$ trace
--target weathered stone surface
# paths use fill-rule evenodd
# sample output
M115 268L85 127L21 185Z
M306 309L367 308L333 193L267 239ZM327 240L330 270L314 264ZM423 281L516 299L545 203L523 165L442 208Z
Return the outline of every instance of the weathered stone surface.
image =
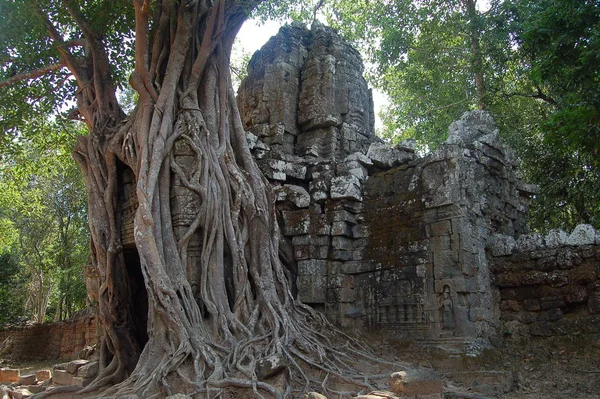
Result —
M307 208L310 204L310 196L308 192L303 187L295 185L286 184L282 186L275 186L273 190L276 196L277 201L281 202L286 201L293 203L296 207L301 208Z
M0 383L16 383L19 381L20 375L20 369L0 368Z
M498 144L499 136L499 131L492 117L487 112L481 111L470 111L464 113L460 119L452 123L449 128L449 134L446 143L464 145L471 144L477 141L484 141L491 144Z
M255 371L258 379L261 380L271 378L285 371L289 364L283 357L277 355L273 355L269 357L261 360L257 363Z
M331 181L331 199L350 199L358 201L362 201L362 197L361 182L357 177L353 175L345 176L334 177Z
M548 248L555 248L563 246L567 244L569 238L569 234L562 230L558 229L554 229L549 231L545 238L545 241Z
M310 392L308 393L303 395L301 399L328 399L327 397L319 393L315 392Z
M35 383L36 382L36 378L35 374L25 374L27 375L22 375L19 377L18 384L21 385L31 385Z
M393 148L383 143L372 143L369 148L366 156L371 159L374 165L383 168L388 168L409 162L415 159L414 151L406 148Z
M592 225L585 224L581 224L576 226L570 235L567 241L568 245L576 246L581 245L594 245L595 241L596 232Z
M99 362L97 361L93 361L95 362L90 362L87 364L81 366L77 371L77 376L80 377L86 378L95 377L97 374L99 370Z
M542 236L538 233L531 233L529 234L524 234L519 237L516 243L516 249L521 252L533 251L544 247L544 240Z
M67 372L73 375L77 375L77 371L83 366L89 364L90 362L89 360L77 359L79 360L74 360L66 364L65 369Z
M397 394L401 394L407 396L412 396L429 395L442 394L444 390L443 382L437 374L431 370L423 369L417 369L415 370L408 370L396 372L390 376L389 385L391 391Z
M192 397L191 396L180 393L176 393L178 394L171 395L166 397L166 399L192 399Z
M65 370L59 370L55 369L53 373L52 381L54 384L61 385L75 385L73 379L75 376Z
M50 370L39 370L35 372L35 376L37 381L45 381L49 380L52 376L52 374Z
M510 255L516 247L516 241L512 236L508 236L500 234L494 234L490 239L488 244L492 251L492 256L501 256Z

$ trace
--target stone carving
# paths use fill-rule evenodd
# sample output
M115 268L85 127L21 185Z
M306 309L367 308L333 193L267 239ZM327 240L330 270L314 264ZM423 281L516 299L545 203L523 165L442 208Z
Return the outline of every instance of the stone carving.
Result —
M443 290L441 295L438 299L438 306L440 319L443 330L448 330L453 333L456 326L454 308L453 300L451 296L451 290L449 285L444 285Z

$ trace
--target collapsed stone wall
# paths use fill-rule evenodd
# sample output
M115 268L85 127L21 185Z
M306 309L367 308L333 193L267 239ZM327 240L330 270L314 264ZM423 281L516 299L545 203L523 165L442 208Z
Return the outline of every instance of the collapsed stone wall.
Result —
M516 241L512 236L494 235L490 247L492 282L499 295L499 300L503 333L516 337L531 336L556 336L597 334L600 330L600 232L596 232L591 225L579 225L569 234L560 230L553 230L545 236L534 234L521 235Z
M274 187L283 236L281 253L297 275L300 300L325 312L328 318L340 326L392 332L396 338L467 342L475 338L490 338L499 333L514 316L505 288L496 286L500 267L493 250L500 236L516 240L528 236L527 219L528 204L536 188L521 181L516 158L500 141L498 129L489 114L479 111L469 112L450 126L448 140L432 153L420 158L407 143L391 148L376 138L373 131L371 97L362 75L362 65L357 54L330 29L317 24L309 31L298 25L285 27L254 56L249 66L249 75L240 88L238 101L251 150ZM534 259L534 255L520 253L513 256ZM599 278L590 274L587 279Z
M70 320L50 323L11 327L0 330L0 357L15 359L22 361L58 359L67 359L76 358L79 352L86 346L94 346L97 342L97 321L94 313L91 309L77 315Z

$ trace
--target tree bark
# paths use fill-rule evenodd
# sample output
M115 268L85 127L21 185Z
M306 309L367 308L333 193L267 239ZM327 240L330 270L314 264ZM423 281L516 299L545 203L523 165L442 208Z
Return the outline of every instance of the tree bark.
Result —
M200 397L240 388L274 397L298 396L311 385L327 390L327 381L336 380L354 384L359 389L370 386L367 378L353 368L358 361L376 361L362 346L331 327L324 317L294 299L279 256L279 234L270 186L249 152L231 84L229 61L234 38L255 3L227 0L174 2L165 0L150 4L149 0L134 0L136 23L135 67L130 82L139 95L139 104L126 119L117 103L107 67L108 59L99 38L95 37L73 1L65 2L90 45L90 59L83 63L62 50L64 62L76 76L81 89L78 102L92 133L79 141L75 156L85 176L88 196L92 262L100 277L99 318L105 334L101 350L101 373L86 391L113 385L104 396L136 395L143 398L160 397L180 392ZM134 221L135 255L124 250L121 232L123 220L120 187L127 172L133 176L137 204ZM287 363L290 383L278 389L260 379L259 365L268 358ZM348 353L337 350L331 339L344 338ZM186 224L174 219L183 206L187 212ZM50 34L58 43L62 39L47 21ZM321 374L319 378L306 371L308 367ZM154 14L152 25L148 23L151 10Z
M476 96L478 109L483 110L485 109L487 104L486 95L487 95L484 77L484 73L483 60L480 43L480 28L478 25L479 14L476 8L476 0L463 0L466 10L468 22L469 32L468 32L471 43L471 64L474 76L476 91Z

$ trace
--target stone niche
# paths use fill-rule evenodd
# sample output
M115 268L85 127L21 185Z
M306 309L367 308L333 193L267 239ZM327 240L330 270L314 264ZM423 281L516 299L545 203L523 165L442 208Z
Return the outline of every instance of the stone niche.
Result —
M362 75L363 67L359 55L331 29L316 23L310 31L299 25L285 26L250 61L248 78L240 86L238 101L251 150L274 187L284 241L296 264L300 299L322 311L336 324L349 328L391 331L396 337L430 340L465 340L491 337L498 331L500 320L498 294L492 288L487 246L492 233L517 237L527 232L526 215L529 199L535 188L520 182L515 157L500 143L498 129L489 115L482 111L469 112L451 126L448 140L435 152L420 158L410 146L388 147L374 135L372 98Z

